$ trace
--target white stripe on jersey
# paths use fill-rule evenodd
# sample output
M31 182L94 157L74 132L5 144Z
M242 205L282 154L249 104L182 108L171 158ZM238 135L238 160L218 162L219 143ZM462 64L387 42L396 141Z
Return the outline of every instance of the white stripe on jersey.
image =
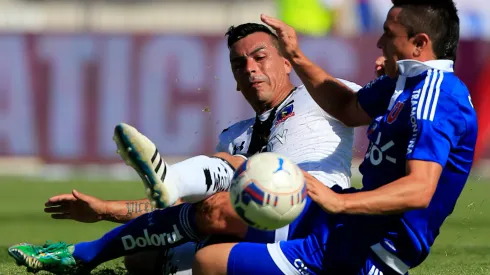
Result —
M368 274L369 275L383 275L383 272L378 269L378 268L373 265Z
M417 107L417 119L424 120L428 120L433 121L438 101L440 90L441 85L444 77L444 72L439 70L429 70L426 77L422 92L419 98L419 103Z
M431 104L431 102L434 90L434 87L438 77L438 72L437 70L433 70L433 75L429 90L427 92L427 96L425 102L425 106L422 118L424 120L426 120L428 116L428 111Z
M444 72L442 71L440 71L440 77L437 84L436 88L436 92L435 97L433 102L431 111L430 116L430 121L433 121L434 118L437 105L440 91L440 89L444 76Z
M432 69L428 70L426 78L424 81L424 85L420 96L417 108L417 119L421 119L422 114L422 110L425 98L427 92L427 88L430 81L430 78L432 74Z
M419 103L417 107L417 119L422 120L428 120L433 121L435 114L439 96L440 92L440 88L444 77L444 72L439 70L432 70L432 69L428 71L420 97L419 98Z

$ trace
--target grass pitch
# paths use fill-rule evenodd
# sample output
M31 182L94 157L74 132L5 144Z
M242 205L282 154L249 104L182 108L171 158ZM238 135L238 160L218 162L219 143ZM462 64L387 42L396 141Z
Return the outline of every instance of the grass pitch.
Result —
M26 274L25 269L16 266L15 262L6 254L6 249L9 245L21 242L29 242L41 244L47 240L54 241L63 241L71 243L90 240L98 238L118 224L106 222L101 222L90 224L84 224L72 221L54 220L47 214L43 212L44 203L52 195L70 192L73 187L81 192L96 196L105 199L137 199L144 198L142 184L138 182L88 182L84 181L52 182L0 178L0 275L7 274ZM409 273L416 275L469 275L490 274L490 199L490 181L478 179L472 179L466 187L458 203L454 212L445 223L429 257L422 265ZM122 258L106 263L91 274L126 274L122 264ZM49 274L41 272L37 274Z

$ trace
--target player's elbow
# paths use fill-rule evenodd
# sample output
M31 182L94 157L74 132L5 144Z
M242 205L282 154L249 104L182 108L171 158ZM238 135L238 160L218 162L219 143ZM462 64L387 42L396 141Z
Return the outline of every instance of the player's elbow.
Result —
M417 184L414 185L415 188L413 189L411 198L409 208L414 209L423 209L428 208L432 200L435 190L427 180L419 180Z
M429 207L431 200L432 197L426 196L421 196L417 198L416 198L412 204L410 208L415 209L413 210L420 209L424 209Z

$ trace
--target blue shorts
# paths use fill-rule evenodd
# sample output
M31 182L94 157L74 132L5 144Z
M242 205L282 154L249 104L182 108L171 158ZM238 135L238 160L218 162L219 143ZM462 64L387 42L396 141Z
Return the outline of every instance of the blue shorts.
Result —
M379 243L383 238L383 234L390 220L385 217L341 215L330 215L325 212L314 202L308 201L304 212L289 226L288 241L275 242L270 239L261 244L257 243L261 236L270 238L275 235L267 235L254 230L254 235L250 234L248 242L236 244L231 251L228 262L228 274L335 274L376 275L398 275L407 273L409 267L403 266L397 266L398 272L384 263L388 261L393 267L393 257L388 251L373 250L372 247L379 247ZM357 192L354 188L336 192ZM252 237L257 239L250 240Z
M327 269L322 267L321 262L315 264L310 260L305 260L304 254L298 252L308 247L303 240L290 241L272 244L240 243L234 246L230 253L227 270L228 275L262 274L275 275L283 275L281 274L296 275L338 274L347 275L400 275L380 260L378 256L372 252L366 255L362 265L358 264L342 268ZM320 260L321 253L318 253L317 260Z

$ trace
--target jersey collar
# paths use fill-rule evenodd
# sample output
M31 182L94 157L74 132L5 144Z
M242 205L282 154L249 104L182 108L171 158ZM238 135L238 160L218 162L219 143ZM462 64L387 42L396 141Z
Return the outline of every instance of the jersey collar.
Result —
M407 77L413 77L419 75L424 72L430 69L435 69L440 70L444 72L453 72L454 61L450 60L442 59L423 62L411 59L406 59L408 60L403 60L397 61L399 71L400 75Z
M278 110L277 109L284 107L283 106L292 96L298 89L298 87L294 87L291 91L290 93L280 104L275 107L277 108L270 109L263 113L259 115L258 116L260 120L260 121L264 121L268 119L271 115L271 113L274 109Z

